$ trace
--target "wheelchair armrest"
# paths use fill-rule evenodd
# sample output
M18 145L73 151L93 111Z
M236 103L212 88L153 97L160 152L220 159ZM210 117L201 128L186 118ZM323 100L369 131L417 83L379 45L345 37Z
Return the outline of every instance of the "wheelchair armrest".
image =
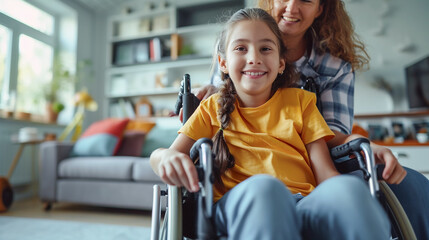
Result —
M331 157L334 159L336 159L347 156L353 152L361 151L361 144L364 143L368 143L369 145L369 140L365 138L358 138L351 141L341 145L331 148L330 151Z

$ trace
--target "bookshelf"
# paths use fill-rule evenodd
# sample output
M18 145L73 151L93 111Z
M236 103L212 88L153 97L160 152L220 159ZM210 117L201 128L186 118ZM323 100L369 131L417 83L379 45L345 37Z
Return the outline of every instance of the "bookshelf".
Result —
M186 4L174 2L169 5L149 10L137 10L131 13L111 16L108 22L106 82L105 96L107 104L107 117L130 117L117 113L128 112L123 109L118 111L118 105L127 106L126 109L132 109L136 103L144 98L152 104L153 116L164 116L173 110L182 77L186 73L190 74L193 89L210 83L212 58L218 32L220 32L222 26L219 22L220 17L227 15L245 6L245 0L209 0Z

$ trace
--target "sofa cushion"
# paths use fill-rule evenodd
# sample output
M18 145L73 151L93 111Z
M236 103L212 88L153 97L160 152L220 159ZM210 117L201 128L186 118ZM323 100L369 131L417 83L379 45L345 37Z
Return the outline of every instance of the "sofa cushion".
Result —
M84 133L78 140L74 146L70 156L111 156L115 154L118 150L121 142L124 131L130 119L115 119L111 118L107 119L93 123L89 127Z
M162 181L159 176L155 174L150 165L149 158L140 158L140 160L134 162L133 167L132 173L132 177L134 181L143 181L158 182Z
M123 180L132 180L132 173L133 163L140 158L134 157L116 156L114 157L81 157L71 158L61 161L59 165L59 170L58 170L60 178L73 178L96 179Z
M146 133L138 131L126 131L123 136L123 139L118 151L116 154L118 156L135 156L137 157L141 155L142 149L143 144L145 139Z
M132 119L134 120L130 120L126 127L125 131L137 131L146 133L146 134L150 132L151 130L156 124L155 122L150 121L142 119Z
M158 148L168 148L172 144L176 137L177 137L178 133L177 133L181 126L179 119L175 118L166 118L161 120L157 120L155 127L150 131L146 137L145 143L144 143L141 156L144 157L149 157L154 150Z

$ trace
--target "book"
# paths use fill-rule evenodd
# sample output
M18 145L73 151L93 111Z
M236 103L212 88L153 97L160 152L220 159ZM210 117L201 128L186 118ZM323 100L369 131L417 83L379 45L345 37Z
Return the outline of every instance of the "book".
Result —
M150 40L150 60L153 61L160 61L162 56L162 46L161 39L159 38L154 38Z
M142 63L146 62L150 60L149 45L150 44L146 41L142 41L135 44L135 61L138 63Z
M170 54L172 60L176 60L178 57L180 52L182 40L180 35L178 34L172 34L170 38L171 43Z

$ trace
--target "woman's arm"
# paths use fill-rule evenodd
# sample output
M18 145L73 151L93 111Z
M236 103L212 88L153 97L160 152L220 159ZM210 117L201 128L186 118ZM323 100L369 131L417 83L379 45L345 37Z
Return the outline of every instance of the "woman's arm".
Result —
M184 186L188 191L195 192L199 190L197 171L193 163L188 154L192 146L195 142L194 140L183 134L179 134L178 136L168 149L160 148L153 152L150 157L150 163L155 173L166 183L170 185L180 186Z
M323 138L320 139L312 142L306 145L306 147L310 160L311 165L316 179L318 185L319 184L329 178L340 174L336 169L332 160L330 156L329 150L325 141Z
M405 169L401 166L396 158L391 151L387 148L376 144L371 141L370 145L377 163L385 163L385 168L383 172L382 176L385 181L390 184L399 184L405 177L407 173ZM347 135L343 133L334 130L335 137L331 139L328 143L329 148L337 146L358 138L364 138L362 135L356 134Z

